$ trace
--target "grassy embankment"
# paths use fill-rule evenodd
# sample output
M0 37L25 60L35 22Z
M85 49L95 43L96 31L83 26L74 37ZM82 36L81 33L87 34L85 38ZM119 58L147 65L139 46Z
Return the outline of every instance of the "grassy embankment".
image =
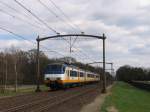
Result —
M107 96L101 108L101 111L99 112L150 112L150 92L138 89L126 83L120 82L118 82L113 86L112 91L109 96Z
M0 92L0 97L9 96L13 96L23 94L30 93L34 93L36 88L37 87L27 87L25 88L18 88L17 92L16 92L12 89L8 90L7 89L4 93ZM44 91L48 90L49 88L48 89L45 85L41 85L41 90Z

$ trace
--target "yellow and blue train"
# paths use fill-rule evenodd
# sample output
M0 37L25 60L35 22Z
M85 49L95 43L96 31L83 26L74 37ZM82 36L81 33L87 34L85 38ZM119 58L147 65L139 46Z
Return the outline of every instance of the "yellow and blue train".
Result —
M100 79L100 75L98 74L83 70L75 66L69 64L61 63L53 63L55 64L51 64L47 65L47 66L44 73L44 81L46 85L47 86L51 88L51 89L68 88L73 86L77 86L90 83L98 82Z

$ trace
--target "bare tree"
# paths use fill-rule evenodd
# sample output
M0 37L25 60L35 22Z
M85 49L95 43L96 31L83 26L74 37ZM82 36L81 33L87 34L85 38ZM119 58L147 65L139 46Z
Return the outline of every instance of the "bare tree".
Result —
M0 83L1 83L1 87L0 88L1 88L1 92L4 93L4 54L2 53L0 53L0 69L1 67L0 72L0 78L1 82Z
M7 67L8 62L7 61L7 57L5 55L5 75L4 88L6 91L7 87L7 78L8 74Z
M18 71L17 66L18 58L18 54L19 50L14 47L13 46L10 50L12 55L13 62L14 68L13 66L14 70L15 82L14 88L15 90L15 92L17 92L18 84Z
M17 64L16 59L14 64L15 76L15 92L17 92L18 82L18 75L17 68Z

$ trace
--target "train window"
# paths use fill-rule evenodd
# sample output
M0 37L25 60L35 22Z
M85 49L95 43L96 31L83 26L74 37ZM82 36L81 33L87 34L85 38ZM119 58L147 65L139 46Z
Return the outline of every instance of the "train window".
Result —
M65 72L62 70L62 65L48 65L45 70L45 74L61 74Z
M91 74L91 77L94 78L94 76L95 75Z
M94 78L94 74L88 74L88 77L93 78Z
M63 69L63 72L65 72L65 67L61 68Z
M70 71L70 76L73 77L77 77L77 72L75 71Z
M88 74L88 77L91 77L91 74Z
M80 77L84 77L84 73L82 72L80 72Z

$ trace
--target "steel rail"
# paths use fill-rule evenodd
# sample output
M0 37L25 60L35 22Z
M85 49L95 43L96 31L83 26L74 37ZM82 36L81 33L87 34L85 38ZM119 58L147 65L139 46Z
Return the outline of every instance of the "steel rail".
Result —
M79 96L81 96L89 92L93 92L95 89L96 88L97 88L96 86L95 88L93 88L89 90L76 94L66 98L62 98L64 99L58 101L58 100L55 102L50 104L50 105L43 106L40 108L33 111L35 112L42 112L56 105L58 105L70 100Z
M36 105L40 103L48 101L56 98L62 96L66 94L66 93L62 94L61 94L53 96L47 99L47 98L40 100L36 100L26 104L21 105L14 107L4 110L1 111L3 112L13 112L21 110L25 108L28 109L25 107L28 107Z
M63 97L65 95L69 95L70 93L71 92L67 93L66 93L53 96L49 98L47 98L40 100L36 100L29 103L25 104L10 108L5 110L0 110L3 112L13 112L20 111L24 109L29 109L26 107L30 107L29 108L33 106L35 106L41 103L43 104L44 103L51 101L51 100L56 98ZM81 92L84 90L79 90L81 91L71 91L72 94L72 92L75 93ZM46 106L42 106L40 109L44 107ZM87 88L86 88L84 89L89 89Z

